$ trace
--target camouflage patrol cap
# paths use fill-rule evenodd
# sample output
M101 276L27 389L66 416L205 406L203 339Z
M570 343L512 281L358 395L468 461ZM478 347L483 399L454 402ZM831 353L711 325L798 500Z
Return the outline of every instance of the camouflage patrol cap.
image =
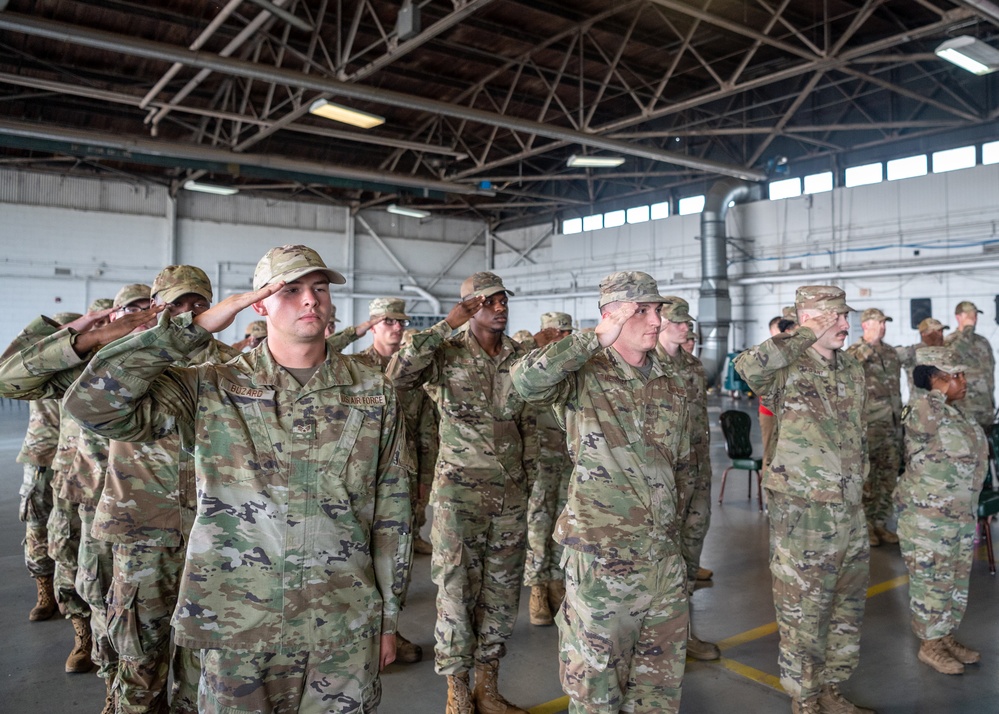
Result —
M637 271L622 271L610 274L601 281L599 287L600 292L599 307L615 302L656 303L668 303L668 299L659 294L656 280L646 273Z
M511 339L521 344L525 344L526 341L534 342L533 332L532 334L530 330L523 329L518 331L511 336Z
M797 311L795 306L791 305L783 308L781 317L783 318L781 319L797 322Z
M73 312L62 312L54 314L51 319L60 326L68 323L81 317L81 314Z
M251 337L256 338L263 338L267 337L267 326L266 321L260 320L258 321L254 321L249 324L246 329L246 334Z
M151 288L143 284L130 284L122 287L116 295L113 301L112 307L118 309L140 300L149 300L151 296Z
M965 372L967 368L963 365L957 363L957 357L951 349L944 347L925 347L916 351L916 365L932 366L942 371L952 375Z
M939 320L929 317L921 321L917 328L920 334L926 334L945 329L949 329L949 327L942 324Z
M261 258L256 267L253 278L253 289L258 290L267 285L279 281L290 282L313 272L321 272L326 274L332 284L343 284L347 281L340 273L327 267L324 261L315 250L303 245L285 245L271 249Z
M409 316L405 312L405 300L397 298L375 298L369 304L369 317L383 316L398 320L408 320Z
M982 310L978 309L974 303L970 301L963 301L958 303L955 309L955 315L966 313L974 313L983 314Z
M795 299L795 306L797 310L806 309L826 311L831 311L841 314L857 311L855 309L847 305L845 301L845 292L840 288L833 286L802 286L797 289Z
M674 323L689 323L694 320L689 314L689 303L684 299L674 296L665 296L667 303L664 307L662 313L662 318Z
M154 279L151 290L151 297L166 303L170 303L186 294L192 293L200 296L211 302L213 298L211 281L203 270L195 266L185 265L171 265L160 271Z
M877 308L868 308L863 311L861 318L861 322L865 322L869 320L877 320L882 322L893 321L893 318L886 316L883 311Z
M109 298L100 298L94 300L87 309L88 312L94 312L109 309L113 307L113 300Z
M547 312L542 314L540 318L542 330L550 328L554 328L561 331L573 331L572 318L569 314L562 312Z
M500 292L506 292L509 296L515 294L505 288L501 278L493 273L484 271L474 274L461 283L460 292L460 296L462 300L472 297L487 297Z

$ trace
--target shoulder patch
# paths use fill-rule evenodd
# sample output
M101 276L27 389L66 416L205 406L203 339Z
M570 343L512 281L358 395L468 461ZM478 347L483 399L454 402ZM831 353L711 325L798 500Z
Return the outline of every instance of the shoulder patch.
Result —
M387 404L385 395L358 395L340 394L340 403L351 406L384 406Z
M220 385L223 390L231 394L241 397L255 399L273 399L274 395L274 390L265 390L239 385L232 382L227 379L222 379Z

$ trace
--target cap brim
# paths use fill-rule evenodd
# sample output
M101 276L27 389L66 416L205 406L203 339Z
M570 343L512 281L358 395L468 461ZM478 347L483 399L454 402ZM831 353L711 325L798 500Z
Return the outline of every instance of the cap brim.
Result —
M378 317L382 317L398 320L408 320L411 318L409 316L403 313L397 312L388 312L384 313L379 313Z
M170 303L186 294L196 294L204 298L210 302L213 300L213 296L209 291L207 294L203 288L190 285L181 284L160 290L151 297L154 299L159 299L166 303Z
M501 286L494 286L481 289L461 298L463 300L473 297L488 297L498 293L504 292L510 296L514 296L513 292Z
M303 269L293 270L277 275L265 284L271 284L278 281L291 282L306 275L316 272L324 273L328 277L331 284L345 284L346 280L344 276L337 271L327 268L308 267Z
M963 373L967 371L967 367L964 365L933 365L938 369L951 375L954 375L959 373Z

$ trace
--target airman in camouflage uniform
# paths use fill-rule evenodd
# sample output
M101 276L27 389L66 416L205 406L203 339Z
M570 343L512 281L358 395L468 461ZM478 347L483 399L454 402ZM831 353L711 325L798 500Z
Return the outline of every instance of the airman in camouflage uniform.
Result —
M878 308L869 308L863 311L861 318L863 337L848 348L847 352L860 362L864 369L867 388L866 413L868 452L870 467L864 490L863 502L868 526L869 542L872 547L885 543L898 544L898 536L885 526L892 513L892 499L902 462L901 392L900 381L901 366L895 348L883 342L887 321L893 321Z
M461 301L442 322L413 336L412 342L397 353L386 371L398 389L411 390L425 384L440 413L440 448L431 498L434 509L432 529L432 580L438 586L435 659L436 672L448 676L448 714L525 714L523 710L509 704L497 691L498 667L517 615L526 531L527 476L533 469L537 453L535 413L514 390L508 373L513 361L526 350L505 335L508 293L498 275L482 271L462 282ZM475 692L469 690L469 669L475 668ZM452 336L453 331L468 324L467 328Z
M752 390L775 405L780 427L774 455L763 478L768 497L771 543L771 569L780 642L779 659L782 686L791 695L793 712L861 711L843 698L838 685L849 677L859 661L859 639L869 577L869 546L861 499L868 468L864 414L866 393L863 367L851 356L840 350L848 334L847 313L851 311L841 289L831 286L798 287L795 303L801 323L794 333L779 334L739 355L735 366Z
M257 320L248 324L245 332L244 339L233 344L232 349L239 351L243 351L257 347L267 336L267 330L266 321L262 320Z
M663 299L650 275L639 272L621 272L608 275L600 284L601 321L593 332L581 332L528 354L513 366L514 386L529 402L553 406L564 419L573 467L567 503L556 523L554 537L565 548L561 564L565 570L566 597L556 619L560 635L560 674L571 714L631 712L637 714L679 711L688 621L686 569L682 555L676 484L689 459L688 414L682 381L656 353Z
M983 313L971 301L961 301L955 309L956 330L945 338L945 345L951 349L962 364L966 365L967 395L960 403L958 408L984 429L988 434L995 418L995 359L993 350L989 340L975 332L978 319L978 315Z
M899 508L898 527L902 553L910 576L909 591L913 630L920 641L919 659L942 673L961 674L965 665L978 662L981 655L958 642L954 637L963 617L967 604L977 506L982 475L987 467L988 449L983 431L953 404L964 397L967 387L963 374L967 367L956 363L952 351L942 347L928 347L918 351L916 380L921 383L922 391L913 397L904 411L906 470L899 482L895 498Z
M688 302L676 296L665 296L668 301L662 312L663 324L656 353L683 380L689 417L688 431L690 443L689 467L678 474L677 485L681 526L682 552L687 570L688 595L691 599L691 624L693 620L693 598L695 581L711 579L713 572L700 566L700 558L710 521L711 482L712 474L710 459L710 428L708 423L706 374L701 361L681 348L688 339L690 319ZM720 658L720 650L715 644L701 640L694 635L692 624L686 650L689 657L703 661L711 661Z
M529 615L532 625L550 626L555 622L552 613L558 610L564 597L564 574L560 566L562 547L552 539L555 519L567 502L568 484L572 471L572 463L568 454L565 429L550 407L538 410L539 456L535 473L529 475L529 497L527 511L527 555L524 572L524 585L531 588ZM564 312L547 312L541 315L541 329L537 337L530 336L535 348L542 347L569 336L573 332L572 317Z
M408 459L394 391L381 375L328 349L324 335L330 312L329 283L345 281L306 246L283 246L269 251L256 267L253 292L233 296L198 316L161 314L157 327L101 350L67 396L64 408L111 439L150 442L178 432L182 448L192 455L198 486L197 514L190 535L174 624L177 644L203 650L199 712L296 710L350 712L375 710L380 696L378 669L394 659L394 633L401 592L408 575L410 543ZM228 363L179 367L189 356L213 345L211 334L226 328L243 308L251 306L268 320L268 338L262 345Z
M897 352L901 366L906 373L910 400L919 393L919 388L915 386L913 378L913 370L917 363L917 352L925 347L934 346L943 346L944 342L943 331L950 328L934 318L930 317L922 320L917 327L921 337L921 341L913 345L897 348Z

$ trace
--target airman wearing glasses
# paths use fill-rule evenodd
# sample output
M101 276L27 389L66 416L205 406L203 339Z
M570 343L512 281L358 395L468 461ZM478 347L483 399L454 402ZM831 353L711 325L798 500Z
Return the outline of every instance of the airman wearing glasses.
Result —
M405 329L409 324L409 317L405 312L405 303L404 299L383 297L372 300L369 305L369 315L370 329L373 339L372 345L355 356L362 362L383 372L391 358L400 348Z

